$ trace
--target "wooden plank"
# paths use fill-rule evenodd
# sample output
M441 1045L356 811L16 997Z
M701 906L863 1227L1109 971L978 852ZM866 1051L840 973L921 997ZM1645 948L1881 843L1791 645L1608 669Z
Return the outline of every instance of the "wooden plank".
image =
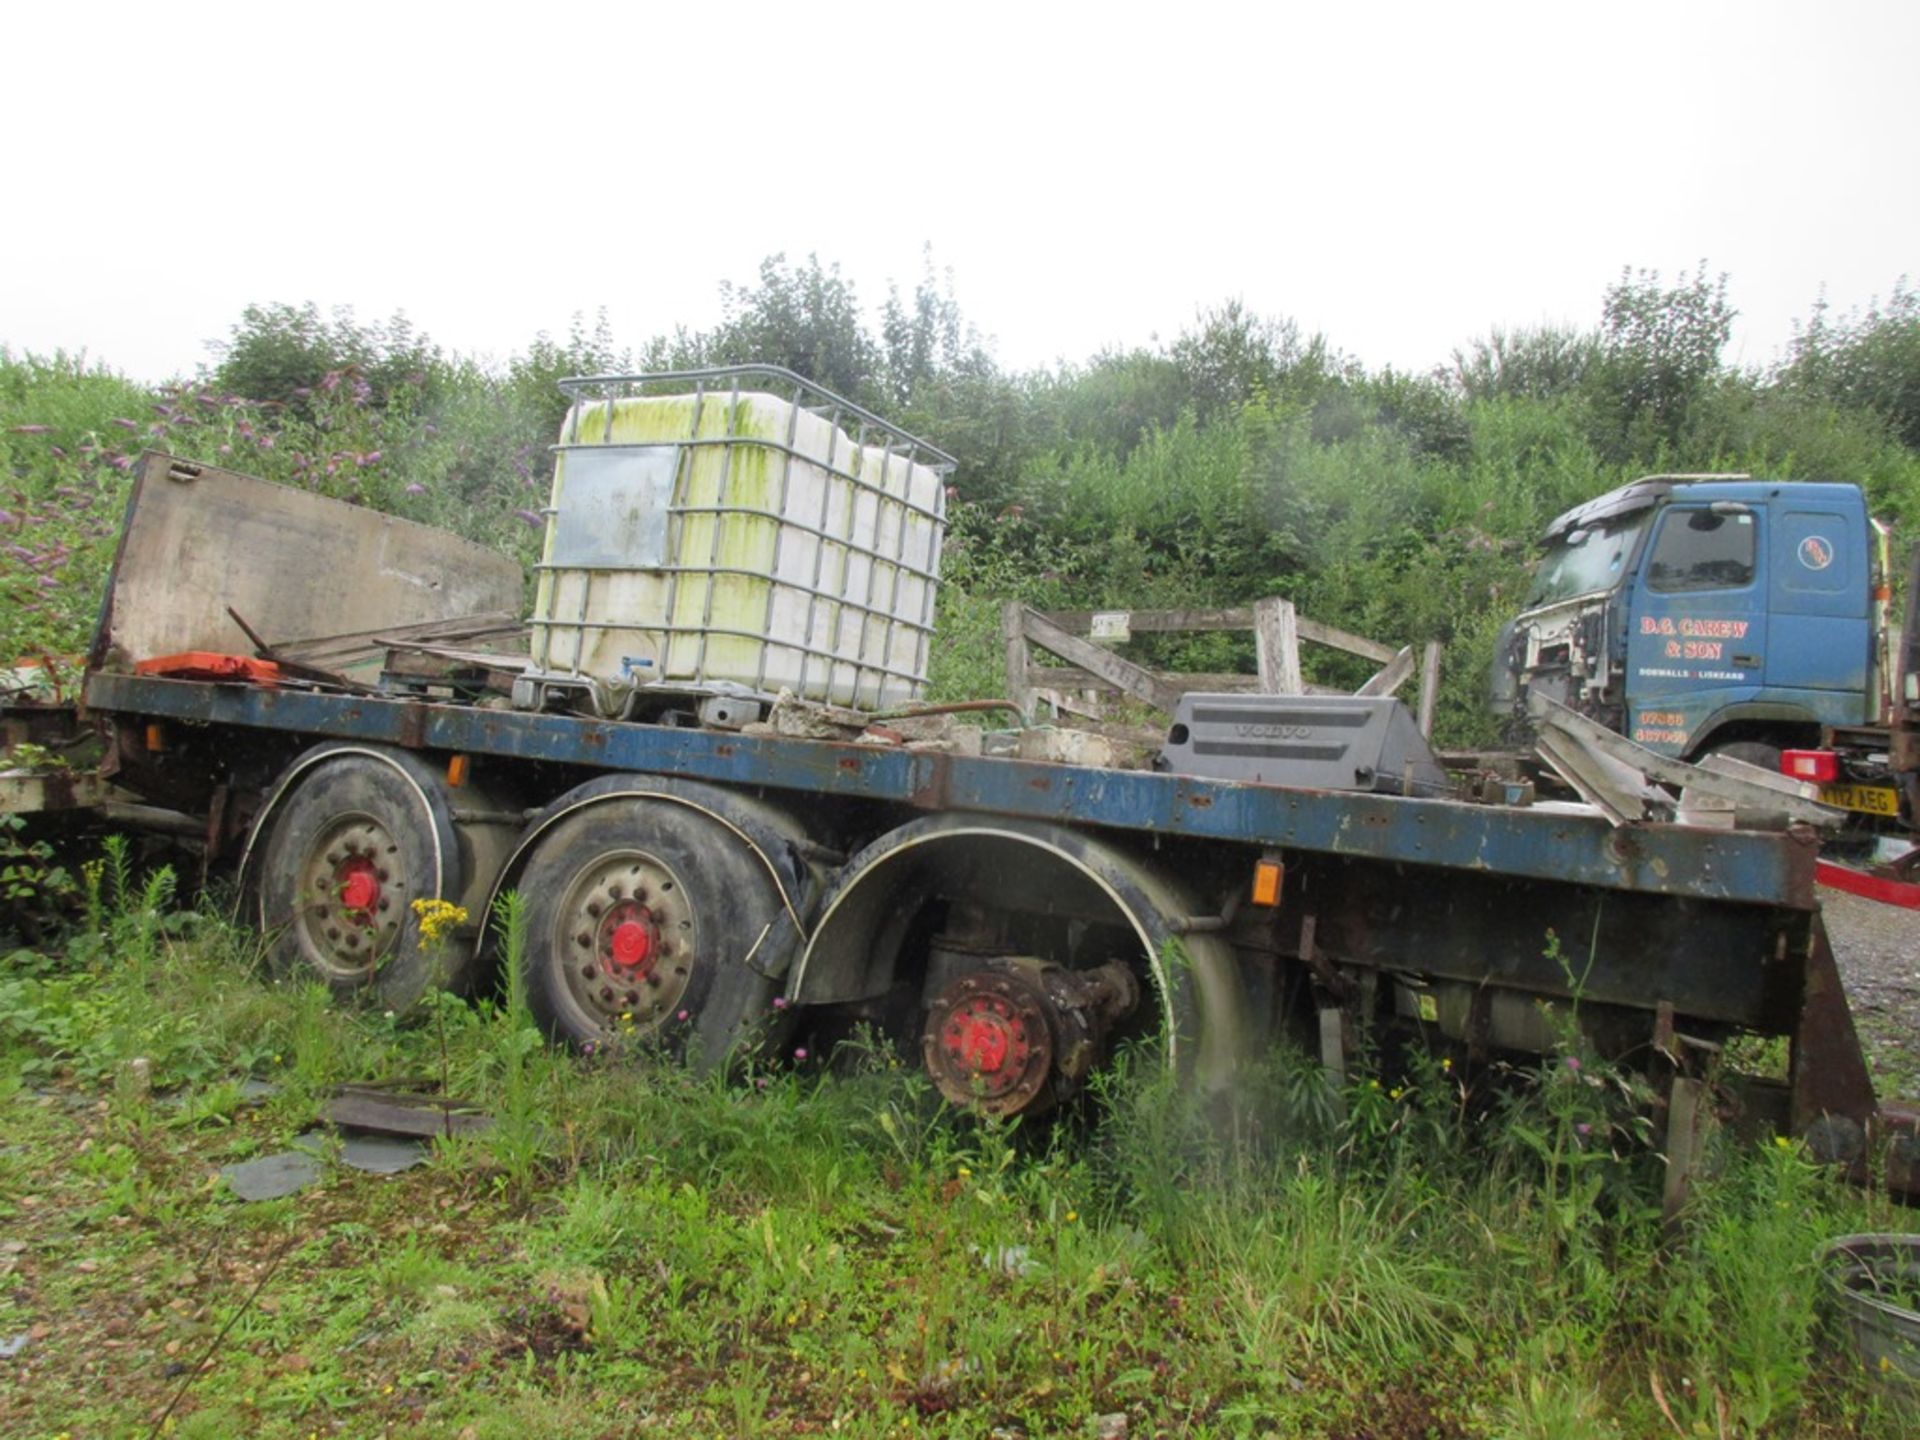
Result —
M1296 627L1300 638L1354 654L1381 663L1390 663L1398 653L1391 647L1303 617L1296 617Z
M1255 607L1230 607L1226 608L1128 611L1129 627L1133 633L1169 633L1195 631L1253 631L1256 627ZM1397 653L1394 648L1324 623L1296 616L1298 638L1321 644L1382 663L1390 662ZM1082 636L1090 631L1093 610L1039 612L1063 630Z
M1424 737L1432 738L1438 694L1442 647L1438 641L1429 641L1425 647L1422 666L1418 710L1418 726Z
M1235 672L1154 672L1166 684L1182 693L1261 693L1262 687L1259 676ZM1029 666L1028 681L1035 691L1046 688L1065 690L1100 690L1112 692L1118 689L1100 677L1075 668L1052 666ZM1309 683L1303 685L1303 694L1348 695L1348 690Z
M1134 633L1166 633L1221 630L1251 630L1253 626L1253 611L1245 606L1237 608L1137 610L1127 611L1129 628ZM1070 610L1038 612L1049 622L1076 635L1086 635L1090 630L1094 613L1115 613L1111 611Z
M1405 647L1386 666L1372 677L1354 693L1361 696L1381 696L1393 694L1412 674L1414 667L1412 647Z
M1029 658L1024 622L1025 606L1019 601L1010 600L1002 604L1002 631L1006 677L1006 697L1017 706L1022 716L1031 720L1034 702L1028 674Z
M1305 693L1299 660L1297 617L1292 602L1280 597L1267 597L1254 605L1256 661L1262 692L1271 694L1296 695Z
M1151 671L1061 629L1039 613L1022 607L1026 639L1063 659L1098 676L1121 691L1170 714L1182 691L1164 682Z

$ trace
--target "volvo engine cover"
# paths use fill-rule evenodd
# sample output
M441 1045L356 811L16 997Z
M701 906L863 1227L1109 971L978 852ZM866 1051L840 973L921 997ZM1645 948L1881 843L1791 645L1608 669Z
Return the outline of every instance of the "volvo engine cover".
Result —
M1161 768L1178 774L1306 788L1350 790L1438 797L1452 793L1448 780L1406 704L1389 696L1293 696L1228 693L1186 695L1179 701L1162 753Z

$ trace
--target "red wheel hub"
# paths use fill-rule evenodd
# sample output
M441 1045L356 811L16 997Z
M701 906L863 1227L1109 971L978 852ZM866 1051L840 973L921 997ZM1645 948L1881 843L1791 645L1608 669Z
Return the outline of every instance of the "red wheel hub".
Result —
M615 928L611 937L611 955L615 963L629 967L640 965L649 959L652 947L652 938L645 926L638 922L630 920L622 923Z
M373 862L362 856L352 856L341 863L335 873L336 888L343 908L362 917L370 916L377 907L381 896L381 884Z
M1017 1064L1024 1060L1025 1044L1015 1039L1007 1017L980 1000L975 1000L965 1011L955 1014L942 1032L942 1042L952 1058L964 1066L982 1074L998 1073L1008 1062L1011 1051Z
M600 925L600 952L605 960L628 974L629 978L646 978L654 969L654 957L660 941L658 925L654 915L645 905L630 900L609 909Z
M950 1101L991 1114L1013 1114L1047 1105L1046 1086L1053 1064L1054 1047L1046 996L1023 972L1009 969L983 969L963 976L947 987L930 1009L922 1040L923 1060L931 1078Z

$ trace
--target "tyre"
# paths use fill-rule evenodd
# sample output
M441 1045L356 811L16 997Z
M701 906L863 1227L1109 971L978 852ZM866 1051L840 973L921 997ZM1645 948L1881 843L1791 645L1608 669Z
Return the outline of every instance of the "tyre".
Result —
M470 948L452 938L423 950L415 900L459 899L464 887L462 852L437 775L411 755L354 750L311 759L272 821L258 876L259 919L271 938L270 961L282 975L312 974L342 994L356 994L395 1011L411 1007L429 988L460 985L471 965Z
M773 1004L780 982L761 972L781 968L768 961L797 934L767 866L735 832L699 811L658 796L624 795L583 809L554 825L538 842L520 878L526 952L523 962L527 1002L550 1037L582 1049L607 1044L653 1044L702 1068L714 1068L768 1041L779 1015Z

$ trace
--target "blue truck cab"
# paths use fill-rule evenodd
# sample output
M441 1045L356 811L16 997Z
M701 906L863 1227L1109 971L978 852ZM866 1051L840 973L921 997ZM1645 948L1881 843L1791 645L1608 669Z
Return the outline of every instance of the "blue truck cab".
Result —
M1522 613L1504 629L1494 663L1495 709L1513 713L1533 686L1658 753L1691 759L1719 749L1766 763L1778 749L1819 744L1825 732L1880 722L1884 599L1882 542L1859 489L1851 484L1765 481L1739 477L1654 476L1636 481L1561 514L1547 529L1542 559Z

